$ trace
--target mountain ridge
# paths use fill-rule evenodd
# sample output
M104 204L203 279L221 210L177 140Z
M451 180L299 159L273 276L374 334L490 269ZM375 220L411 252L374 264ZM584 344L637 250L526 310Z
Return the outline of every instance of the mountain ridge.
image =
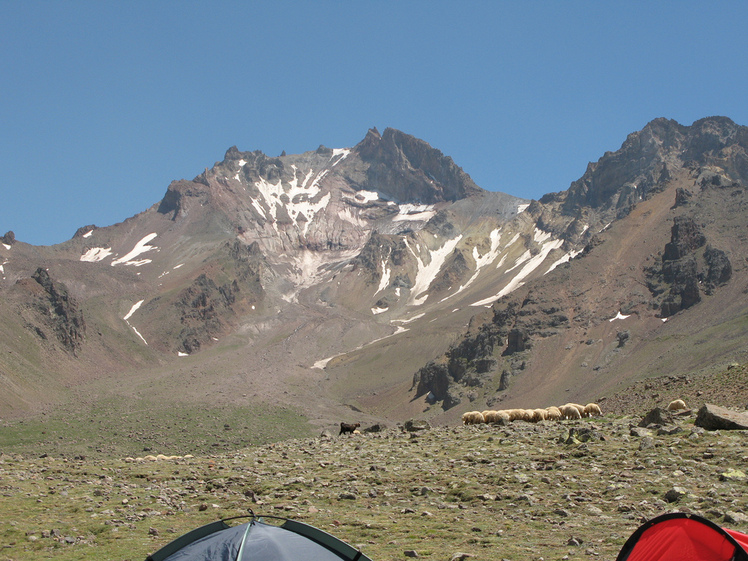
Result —
M581 398L645 376L645 370L623 368L618 357L639 346L643 357L668 343L647 343L647 334L695 309L719 330L718 312L703 312L730 294L735 302L724 309L742 310L743 265L734 259L744 248L739 233L748 169L746 129L725 118L705 118L689 126L658 118L626 139L619 150L606 153L566 190L531 201L483 190L447 156L425 142L394 129L372 130L353 148L317 150L275 158L230 147L222 160L191 180L172 181L159 203L117 225L82 227L62 245L34 247L15 240L0 247L2 273L0 315L6 322L1 365L7 395L0 402L2 416L25 415L78 394L135 396L179 386L181 394L165 401L236 403L247 400L300 408L314 426L353 411L370 420L395 420L418 415L449 423L467 407L569 394ZM67 291L88 327L75 357L49 337L51 320L21 296L25 281L40 267ZM739 314L725 316L734 341L740 341ZM675 362L682 368L702 368L694 357ZM617 314L640 318L643 324L629 327ZM738 354L738 343L722 346L726 357ZM672 231L679 215L681 234Z

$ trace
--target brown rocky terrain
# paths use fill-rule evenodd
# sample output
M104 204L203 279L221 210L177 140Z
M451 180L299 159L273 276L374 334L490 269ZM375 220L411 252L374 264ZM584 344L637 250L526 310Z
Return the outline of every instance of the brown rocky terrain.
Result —
M599 559L612 561L629 535L644 521L668 511L693 512L739 532L748 530L745 460L746 431L707 431L695 425L695 410L671 416L663 425L639 426L650 403L638 397L647 392L655 402L684 394L698 379L662 378L607 400L608 406L627 411L578 421L430 427L422 422L338 437L334 426L320 437L293 439L214 454L160 458L156 449L135 459L105 455L21 454L6 447L0 459L0 560L105 558L115 560L139 560L185 532L210 521L247 512L300 519L359 547L374 560L418 558L439 560L464 559ZM733 387L732 401L748 401L748 370L742 365L719 372L719 385L700 385L700 399L717 402L728 385Z
M746 152L744 131L721 119L706 119L686 128L665 120L655 120L642 131L630 135L619 151L605 155L565 192L549 194L527 210L545 229L573 239L593 217L606 223L575 258L541 278L524 284L492 305L490 312L475 316L466 333L444 353L416 372L413 381L414 394L439 402L448 420L467 409L540 407L547 403L598 399L638 380L661 375L683 375L720 368L736 359L744 360L745 263L744 259L746 188Z

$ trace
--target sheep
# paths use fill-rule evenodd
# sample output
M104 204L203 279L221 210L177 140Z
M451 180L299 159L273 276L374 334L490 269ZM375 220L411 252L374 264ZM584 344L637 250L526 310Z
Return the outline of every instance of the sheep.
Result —
M503 419L504 422L510 422L511 418L509 414L505 411L501 410L496 412L497 421L499 419Z
M582 416L578 408L573 404L566 404L559 407L564 419L581 419Z
M518 409L509 409L507 410L503 410L504 413L508 416L510 421L514 421L522 418L523 412L522 414L522 410Z
M672 400L668 405L667 408L668 411L674 411L683 409L687 409L687 407L683 399Z
M527 422L533 422L534 420L534 414L533 410L524 409L520 411L522 411L522 416L519 418Z
M574 403L568 403L568 405L570 405L576 408L579 412L581 417L585 416L584 415L584 406L580 404Z
M533 418L534 422L538 422L547 420L547 413L546 409L543 409L540 408L532 410L533 414Z
M598 416L602 416L602 411L598 404L594 403L588 403L584 408L584 416L589 417Z
M558 407L553 406L546 408L546 416L547 420L556 421L561 420L563 416L561 412Z
M341 421L340 425L340 429L339 436L343 434L348 433L354 434L356 430L360 427L360 423L349 424Z
M496 416L497 411L491 410L485 410L481 413L482 415L485 423L491 423L495 422Z
M468 425L480 424L486 422L481 412L477 411L471 411L463 414L462 416L463 424Z

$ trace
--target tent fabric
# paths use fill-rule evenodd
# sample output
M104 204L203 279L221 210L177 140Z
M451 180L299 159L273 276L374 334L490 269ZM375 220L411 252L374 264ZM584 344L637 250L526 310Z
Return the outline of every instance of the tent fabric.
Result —
M201 527L175 540L147 558L146 561L297 561L301 559L308 561L372 561L356 549L321 530L296 521L286 520L279 526L265 523L260 519L252 517L250 522L231 527L223 521Z
M647 522L634 532L624 545L617 557L617 561L748 561L748 535L732 530L726 530L708 520L698 516L681 513L672 513L657 517Z

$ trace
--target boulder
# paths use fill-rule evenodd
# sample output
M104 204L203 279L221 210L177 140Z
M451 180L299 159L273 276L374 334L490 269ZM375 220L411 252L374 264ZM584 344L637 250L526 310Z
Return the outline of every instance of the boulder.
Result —
M380 423L378 423L363 429L364 434L365 433L377 433L382 432L387 429L387 425Z
M735 412L712 404L705 404L698 412L695 425L703 428L707 430L748 430L748 414Z
M665 425L673 422L673 418L671 414L664 409L657 407L646 414L638 426L641 427L647 427L651 425Z
M405 422L404 425L405 430L411 432L416 432L426 430L431 428L430 424L426 420L412 419Z

